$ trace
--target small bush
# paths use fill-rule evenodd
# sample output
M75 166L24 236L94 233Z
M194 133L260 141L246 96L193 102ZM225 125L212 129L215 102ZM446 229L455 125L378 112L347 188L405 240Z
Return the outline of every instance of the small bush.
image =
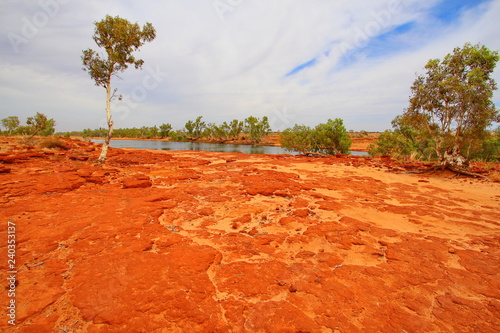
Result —
M65 142L62 141L55 138L52 138L44 140L40 143L40 145L41 148L53 149L62 149L67 150L68 148Z
M18 141L20 145L22 145L29 149L31 149L35 147L36 143L36 139L32 137L24 137Z
M171 141L175 141L182 142L189 141L189 139L186 132L185 132L181 130L177 130L179 131L171 132L170 135L170 139Z
M348 154L351 143L351 141L343 124L343 120L338 118L334 120L329 119L327 123L317 125L314 129L303 125L296 125L292 128L286 129L281 136L281 146L288 151L297 151L304 154L313 153L318 153L327 155Z

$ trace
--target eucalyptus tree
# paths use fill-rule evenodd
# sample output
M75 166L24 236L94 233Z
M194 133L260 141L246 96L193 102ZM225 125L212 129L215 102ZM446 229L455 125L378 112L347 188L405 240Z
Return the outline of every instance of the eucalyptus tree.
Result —
M243 121L245 125L244 130L250 137L252 143L259 143L263 137L269 134L271 130L269 123L268 117L264 116L261 120L253 116L250 116Z
M151 23L147 23L141 28L139 24L130 22L118 16L114 17L107 15L103 20L94 23L95 27L93 38L97 45L105 50L105 54L100 54L91 49L84 50L82 57L84 68L95 82L96 85L106 88L106 111L108 130L98 162L102 163L105 161L109 144L113 130L113 123L111 113L111 100L116 97L117 90L112 91L111 84L112 77L126 70L129 65L134 65L136 69L140 69L144 63L144 60L134 58L133 52L136 51L147 42L151 42L156 36L156 31Z
M45 115L41 113L37 113L34 117L27 118L27 123L29 130L31 134L31 138L39 134L43 136L48 136L52 135L55 131L55 125L56 123L54 119L50 119Z
M206 127L206 123L201 120L203 116L198 116L195 121L193 121L189 120L185 125L185 130L186 128L187 133L191 140L196 140L200 138L201 138Z
M415 138L419 141L431 140L441 168L449 168L456 171L466 169L469 164L469 157L472 148L488 136L488 130L493 123L500 121L500 115L492 100L493 92L498 88L492 74L500 58L497 51L492 51L482 45L473 45L466 43L463 48L455 48L452 54L448 54L443 60L431 58L425 67L426 71L425 75L419 75L412 85L409 106L404 112L399 121L406 126L410 127L419 135Z
M3 126L6 128L7 132L8 135L12 135L13 132L20 126L20 122L18 117L16 116L11 116L1 120Z
M338 154L348 154L352 142L348 135L343 123L343 119L337 118L333 120L330 119L325 123L318 124L314 129L304 125L296 125L292 128L286 129L281 135L281 146L285 149L291 151L297 151L303 154L335 155Z
M236 119L234 119L228 124L227 125L225 121L224 124L229 130L229 137L233 140L234 140L238 139L239 135L243 132L244 128L244 122Z
M172 125L168 123L160 125L159 128L160 132L160 136L163 138L168 137L170 132L172 131Z

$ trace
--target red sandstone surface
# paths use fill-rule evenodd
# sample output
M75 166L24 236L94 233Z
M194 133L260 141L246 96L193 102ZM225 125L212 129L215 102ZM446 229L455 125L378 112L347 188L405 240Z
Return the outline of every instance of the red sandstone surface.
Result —
M482 180L410 175L403 172L419 165L398 165L389 158L359 158L342 156L327 158L280 155L247 155L235 153L142 151L130 149L110 149L108 163L101 167L93 165L100 151L97 144L66 140L63 149L26 149L11 139L1 138L0 171L0 267L2 271L0 303L4 312L9 301L5 276L7 268L7 222L17 225L16 326L9 325L7 315L1 315L0 326L2 332L404 332L498 332L500 325L500 184Z

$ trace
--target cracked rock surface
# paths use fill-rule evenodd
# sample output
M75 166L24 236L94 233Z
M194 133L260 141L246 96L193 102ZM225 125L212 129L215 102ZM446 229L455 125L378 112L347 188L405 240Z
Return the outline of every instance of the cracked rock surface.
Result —
M478 180L410 175L396 172L402 168L389 158L359 158L342 156L327 158L281 155L247 155L236 153L144 151L129 149L110 149L107 163L101 167L93 165L99 154L98 145L65 139L68 150L46 149L25 150L12 139L2 138L0 185L0 267L5 273L7 261L7 221L17 225L17 325L12 328L4 317L0 322L0 331L9 332L497 332L500 321L500 184ZM0 293L0 303L5 310L8 299L6 291ZM2 278L2 291L8 282Z

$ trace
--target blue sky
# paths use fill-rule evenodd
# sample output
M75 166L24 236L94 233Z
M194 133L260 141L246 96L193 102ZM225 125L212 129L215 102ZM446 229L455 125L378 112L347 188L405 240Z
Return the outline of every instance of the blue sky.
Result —
M39 111L55 119L58 132L104 126L105 90L96 86L82 69L80 57L83 49L96 47L92 39L93 22L102 19L106 14L117 15L139 23L151 22L157 28L157 39L136 54L146 62L142 72L131 68L112 83L126 98L113 104L115 127L139 127L171 123L176 129L201 115L205 121L218 123L250 116L268 116L274 130L282 130L295 124L315 125L330 118L343 118L347 129L381 131L390 128L390 121L407 107L411 83L430 58L441 58L466 42L481 43L494 50L500 50L499 24L500 0L379 0L337 1L315 0L199 0L138 2L129 0L90 1L62 0L6 0L0 10L0 118L16 115L23 121ZM500 77L498 69L493 75L499 83ZM493 100L500 106L498 91Z

